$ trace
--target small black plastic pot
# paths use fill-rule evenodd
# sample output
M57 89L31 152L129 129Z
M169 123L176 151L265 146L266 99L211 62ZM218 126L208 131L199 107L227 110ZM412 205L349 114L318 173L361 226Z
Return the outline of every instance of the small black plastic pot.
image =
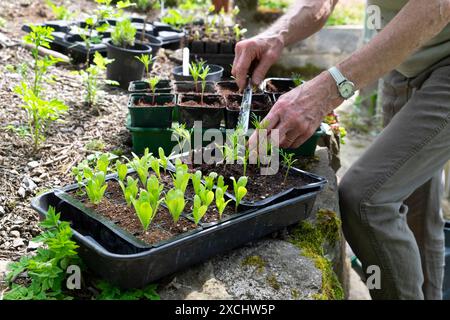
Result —
M141 94L131 94L129 100L128 108L130 115L132 127L151 128L170 128L172 124L172 116L175 105L175 96L170 94L158 94L154 95L148 94ZM139 102L143 102L148 105L143 106L139 105Z
M152 93L151 90L150 84L146 81L142 80L137 80L139 81L134 81L130 82L128 90L131 93ZM169 80L160 80L156 87L156 93L171 93L172 89L171 88L171 81Z
M195 121L202 121L202 128L208 129L213 128L220 128L221 123L224 118L225 103L220 95L204 95L203 100L204 104L209 105L216 103L220 103L221 107L213 107L201 105L201 95L197 94L186 94L178 96L179 123L186 124L186 128L193 128ZM185 103L193 100L196 104L194 105Z
M294 82L291 78L267 78L269 79L265 79L262 86L265 93L281 95L290 91L296 87L295 83Z
M215 41L206 41L205 44L205 53L208 54L218 54L219 52L219 42Z
M197 40L193 40L195 41L190 41L188 44L189 49L192 54L203 54L205 51L205 44L203 41Z
M220 45L219 52L222 54L234 54L235 50L236 43L235 41L231 41L229 42L221 42Z
M207 81L212 81L216 82L221 80L223 73L224 70L223 67L217 65L209 64L210 70L209 74L206 78ZM182 66L178 66L173 69L172 73L176 81L193 81L193 77L191 75L185 76L183 74L183 68Z
M255 116L262 120L269 112L272 106L272 103L268 95L262 94L254 94L252 97L251 115L249 125L250 128L254 128L252 121L253 117ZM229 95L226 100L227 100L227 104L225 114L225 123L227 129L235 129L238 123L240 109L230 108L229 109L229 105L236 102L240 105L242 103L243 95ZM266 106L262 108L261 106Z
M128 89L129 82L142 79L145 69L144 65L135 57L144 54L150 55L152 51L151 47L147 45L136 42L133 48L127 49L118 47L112 44L112 41L107 41L107 54L109 59L115 59L112 63L107 65L107 79L117 81L123 89Z
M155 58L160 48L162 47L163 43L161 40L154 36L148 33L146 33L145 36L145 40L144 44L149 45L152 49L152 54ZM142 33L140 32L139 31L136 35L136 39L137 39L140 41L142 38Z
M174 92L178 94L191 93L196 93L201 94L202 87L202 83L199 81L196 86L195 82L189 81L176 81L174 84ZM214 82L207 81L204 93L207 94L215 94L216 92L215 86Z

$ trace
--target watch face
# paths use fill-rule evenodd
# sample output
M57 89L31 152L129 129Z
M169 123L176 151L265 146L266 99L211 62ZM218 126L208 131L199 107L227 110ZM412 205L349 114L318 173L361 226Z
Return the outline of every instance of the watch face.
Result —
M339 91L341 95L344 99L347 99L353 96L354 92L354 84L348 81L345 81L347 82L342 83L339 88Z

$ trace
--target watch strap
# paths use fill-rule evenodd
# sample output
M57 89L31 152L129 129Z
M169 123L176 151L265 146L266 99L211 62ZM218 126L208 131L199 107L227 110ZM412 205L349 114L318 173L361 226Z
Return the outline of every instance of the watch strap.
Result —
M333 67L328 70L330 74L331 74L335 81L336 81L337 85L339 85L344 82L348 80L347 79L336 67Z

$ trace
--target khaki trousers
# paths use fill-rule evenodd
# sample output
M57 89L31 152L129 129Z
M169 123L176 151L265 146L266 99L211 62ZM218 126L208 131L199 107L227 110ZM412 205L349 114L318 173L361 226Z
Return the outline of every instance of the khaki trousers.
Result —
M386 127L366 152L350 169L343 178L339 187L340 201L344 234L352 249L362 263L365 271L370 266L378 266L380 270L381 288L374 288L369 291L373 299L441 299L444 267L444 223L440 206L443 188L442 177L442 169L450 157L450 56L414 78L407 78L395 70L385 78L383 90L383 112Z

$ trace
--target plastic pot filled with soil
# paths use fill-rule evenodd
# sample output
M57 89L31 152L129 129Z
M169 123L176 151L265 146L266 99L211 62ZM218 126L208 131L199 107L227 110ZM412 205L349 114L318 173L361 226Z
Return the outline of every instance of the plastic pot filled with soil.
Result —
M109 59L114 59L114 61L107 66L107 78L118 82L123 89L128 89L130 81L133 81L142 79L145 69L144 65L137 59L134 57L144 55L150 55L152 51L151 47L147 45L136 42L133 47L125 48L115 46L111 41L107 41L107 54Z
M186 94L185 94L183 94L178 97L179 122L185 124L187 128L193 128L195 121L202 121L202 127L206 129L211 128L220 128L221 123L224 118L225 102L221 96L217 95Z
M269 112L272 107L272 102L268 95L262 94L255 94L252 96L251 115L249 126L251 128L255 128L252 120L256 118L260 121L264 119ZM226 101L225 121L227 129L233 129L237 127L238 121L243 95L237 95L233 94L227 96Z
M128 90L131 93L152 93L151 87L149 82L144 80L137 80L139 81L134 81L130 82ZM155 91L157 93L171 93L172 89L171 87L172 85L171 80L159 80L156 86Z
M218 93L219 94L225 97L229 95L242 95L242 93L239 88L236 82L234 81L220 81L216 83L216 89ZM258 94L263 93L261 89L257 87L258 88L253 88L253 92L254 94Z
M199 80L197 83L193 81L176 81L174 84L174 89L175 93L180 94L201 94L202 92L202 84ZM204 94L215 94L216 92L215 83L210 81L205 82Z
M280 96L292 90L305 82L301 80L295 80L291 78L269 78L264 80L262 86L265 93L272 95L274 102L278 100Z
M216 65L211 65L213 64L209 65L204 65L206 66L204 67L209 66L210 70L208 76L207 74L206 81L208 81L216 82L220 81L223 75L223 71L224 71L223 67ZM182 66L178 66L173 69L172 73L176 81L194 81L193 77L190 75L187 76L183 75L183 68Z
M173 165L161 156L157 159L147 152L141 157L137 156L128 164L135 169L129 171L126 163L116 163L116 174L108 176L101 170L98 161L95 169L86 170L94 176L83 174L78 183L58 190L52 190L32 200L32 207L44 216L50 207L61 213L61 220L70 221L74 239L80 244L79 255L93 272L123 288L141 287L182 269L296 223L307 218L310 214L316 197L326 183L325 179L299 170L285 169L275 176L262 177L257 169L248 168L246 176L242 176L242 165L201 165L196 168L177 161ZM103 193L93 189L92 179L96 179L96 185L101 184Z
M172 124L172 116L175 105L175 96L171 94L162 94L132 94L130 95L128 108L131 120L131 126L135 127L152 128L169 128Z

